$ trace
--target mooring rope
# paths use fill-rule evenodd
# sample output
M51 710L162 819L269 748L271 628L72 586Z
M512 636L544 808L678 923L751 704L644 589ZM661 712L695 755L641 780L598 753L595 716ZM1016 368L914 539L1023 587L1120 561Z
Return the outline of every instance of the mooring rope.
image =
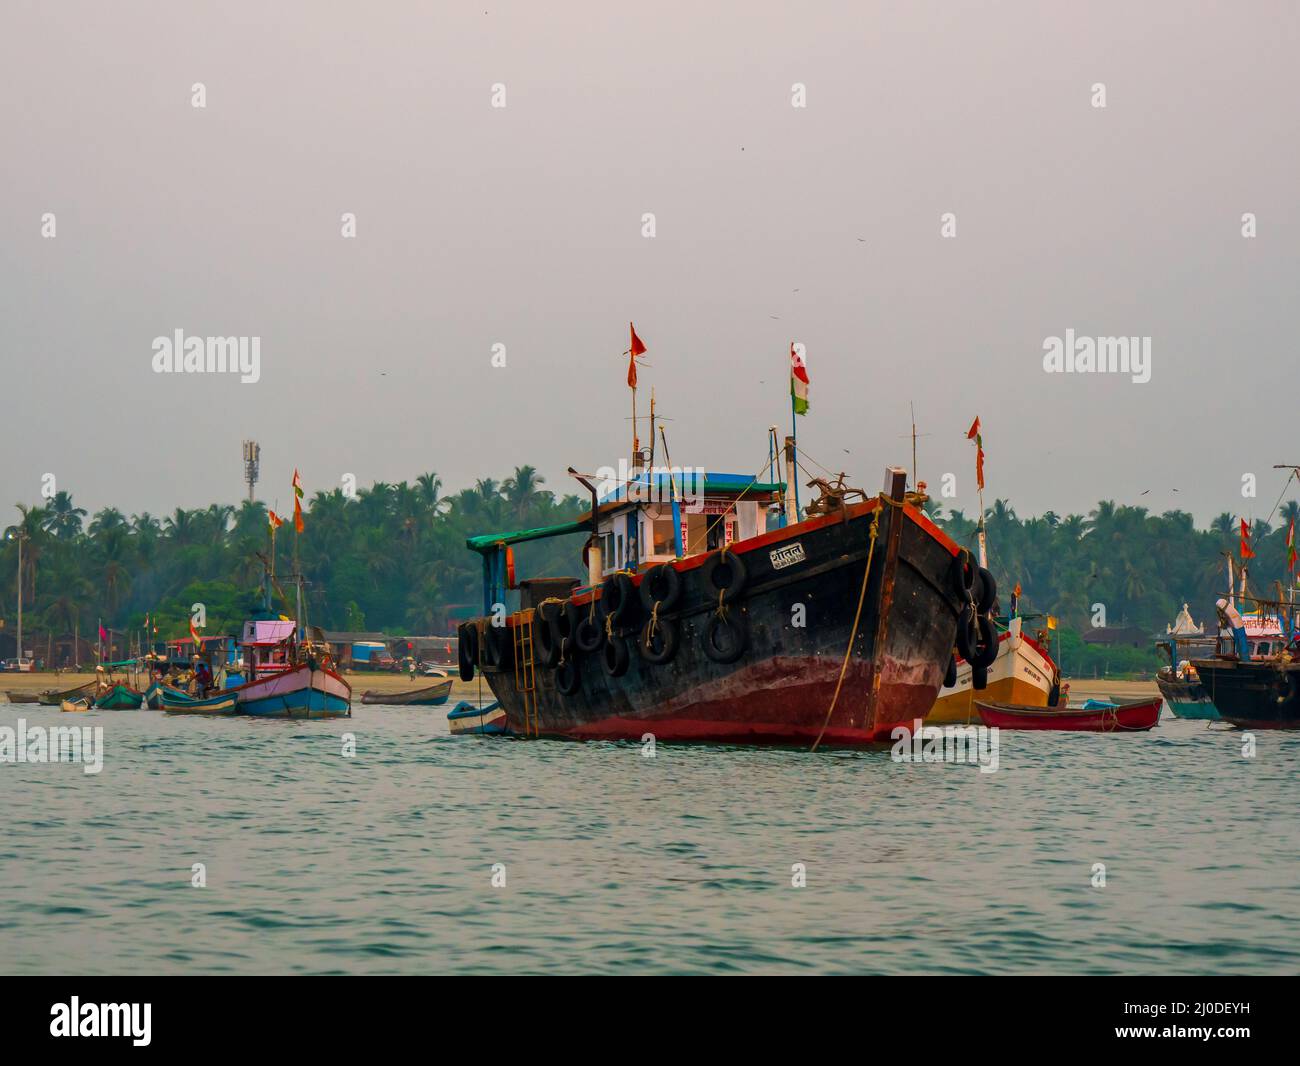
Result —
M869 548L864 575L854 619L848 643L833 696L820 731L810 750L815 753L828 727L841 690L856 637L865 600L879 528L879 518L882 508L877 506L869 528ZM902 504L881 493L879 499L901 508Z

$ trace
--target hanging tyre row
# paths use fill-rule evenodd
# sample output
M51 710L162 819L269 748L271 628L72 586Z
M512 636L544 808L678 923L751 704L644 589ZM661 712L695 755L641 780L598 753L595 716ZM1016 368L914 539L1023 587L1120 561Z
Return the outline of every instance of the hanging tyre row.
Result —
M971 665L973 689L981 690L987 686L989 669L996 660L999 649L999 638L993 617L997 596L996 580L990 572L976 563L969 551L963 550L953 559L952 580L954 589L965 602L958 619L955 638L956 652ZM945 686L952 687L957 679L955 655L949 662L944 679Z
M680 650L683 632L682 620L676 613L683 595L683 574L670 564L662 564L645 571L638 586L626 572L611 574L601 585L601 596L584 604L555 600L543 601L534 611L534 635L535 661L540 667L555 670L556 687L565 696L575 695L582 687L577 655L598 656L603 670L611 679L626 675L634 650L647 665L660 666L672 662ZM709 595L717 598L700 631L701 646L710 660L724 665L738 661L749 645L747 617L743 609L733 605L746 586L747 572L742 558L724 548L709 557L700 569Z

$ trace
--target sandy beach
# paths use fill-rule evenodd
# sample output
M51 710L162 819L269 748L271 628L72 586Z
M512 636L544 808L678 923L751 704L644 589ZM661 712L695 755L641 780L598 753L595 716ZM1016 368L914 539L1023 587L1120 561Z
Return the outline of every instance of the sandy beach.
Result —
M39 693L50 689L67 690L94 680L94 671L68 672L0 673L0 692ZM427 687L440 679L421 677L412 682L406 674L355 672L344 675L352 686L354 699L359 700L362 693L368 691L397 694ZM464 683L453 671L452 701L477 699L480 691L480 680ZM481 686L484 700L493 698L484 682ZM119 679L126 677L119 672Z

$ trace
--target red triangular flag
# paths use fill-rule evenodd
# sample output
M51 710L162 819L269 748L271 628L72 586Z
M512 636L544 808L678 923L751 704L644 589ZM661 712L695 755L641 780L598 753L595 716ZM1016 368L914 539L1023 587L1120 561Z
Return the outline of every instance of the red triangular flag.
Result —
M1250 533L1248 524L1245 518L1241 518L1241 557L1243 560L1255 557L1255 553L1251 548L1249 542Z
M980 428L980 421L977 415L967 435L968 439L976 439L979 434Z
M637 371L635 359L639 355L645 353L647 349L635 332L633 324L629 322L630 336L629 363L627 381L629 388L635 389L637 385Z

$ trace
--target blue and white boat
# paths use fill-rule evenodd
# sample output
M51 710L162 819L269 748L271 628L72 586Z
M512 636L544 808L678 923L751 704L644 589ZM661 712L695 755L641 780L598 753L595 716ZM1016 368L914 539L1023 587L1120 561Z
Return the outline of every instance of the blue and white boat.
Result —
M238 697L238 714L261 717L290 718L319 718L351 716L351 685L331 667L326 650L313 644L296 644L296 623L289 619L246 621L242 642L246 670L253 680L228 690Z
M451 734L508 735L510 731L507 725L505 711L496 700L482 706L466 701L461 701L447 714Z

